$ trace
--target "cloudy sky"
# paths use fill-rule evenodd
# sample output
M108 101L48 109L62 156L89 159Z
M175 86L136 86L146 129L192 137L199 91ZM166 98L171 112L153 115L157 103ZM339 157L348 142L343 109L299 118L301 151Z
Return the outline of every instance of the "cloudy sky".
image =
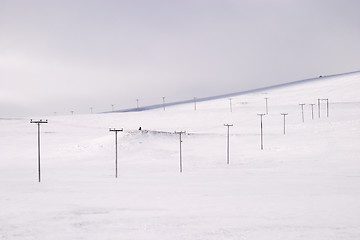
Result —
M140 99L140 105L161 103L163 95L168 102L199 97L203 97L240 91L313 77L360 70L360 1L354 0L161 0L0 0L0 117L17 116L52 115L55 110L58 114L81 113L88 113L91 106L98 112L111 110L111 104L115 104L115 108L122 109L136 106L136 98Z

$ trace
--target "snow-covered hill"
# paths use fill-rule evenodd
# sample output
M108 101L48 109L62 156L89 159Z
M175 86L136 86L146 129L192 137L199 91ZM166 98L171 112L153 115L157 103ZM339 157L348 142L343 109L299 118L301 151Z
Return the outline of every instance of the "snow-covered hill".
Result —
M232 97L232 113L229 98L198 102L196 112L193 103L140 112L45 117L50 123L41 125L42 183L37 183L37 127L26 119L0 119L0 144L1 148L0 171L0 239L205 239L360 239L360 150L358 146L360 138L360 73L353 73L239 95ZM118 136L118 179L115 178L115 162L114 133L108 132L110 128L125 128ZM264 150L260 150L260 118L257 114L266 112L264 98L268 98L268 115L263 116L264 138ZM182 144L183 172L179 173L179 136L174 131L186 131ZM226 123L235 125L230 129L230 165L226 164ZM329 117L326 117L326 101L321 100L321 116L319 119L317 105L314 106L314 120L311 114L311 104L316 104L318 99L329 99ZM286 135L283 134L283 117L280 113L288 113L286 120ZM302 121L300 103L304 103L304 124Z

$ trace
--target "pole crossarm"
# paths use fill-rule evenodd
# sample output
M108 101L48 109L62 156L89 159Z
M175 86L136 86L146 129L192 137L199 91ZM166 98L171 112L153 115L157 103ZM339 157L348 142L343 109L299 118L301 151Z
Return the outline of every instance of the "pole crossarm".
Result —
M44 123L48 123L48 120L42 120L42 119L35 121L31 119L30 122L31 123L41 124Z

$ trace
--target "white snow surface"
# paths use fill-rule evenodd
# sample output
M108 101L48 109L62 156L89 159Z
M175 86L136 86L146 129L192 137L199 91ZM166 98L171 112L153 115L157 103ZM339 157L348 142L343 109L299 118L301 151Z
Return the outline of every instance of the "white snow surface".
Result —
M50 122L41 126L41 184L37 180L37 126L30 123L30 119L0 119L0 239L22 240L83 239L105 240L120 239L197 239L201 240L218 239L314 239L319 240L360 239L360 73L355 73L237 96L232 98L233 113L229 109L229 99L221 99L198 103L196 112L193 103L142 112L42 117ZM108 128L125 128L118 136L118 178L115 178L115 154L114 135ZM264 150L260 150L260 117L256 114L265 112L265 97L268 98L269 114L263 117L264 135ZM321 100L321 119L316 104L312 121L310 103L316 103L318 98L329 98L329 117L326 117L326 102ZM226 165L226 123L235 124L230 129L230 164ZM173 131L186 131L182 141L183 172L179 173L179 137ZM283 134L283 118L280 113L288 113L286 120L286 135ZM298 103L304 103L305 123L301 119L301 109Z

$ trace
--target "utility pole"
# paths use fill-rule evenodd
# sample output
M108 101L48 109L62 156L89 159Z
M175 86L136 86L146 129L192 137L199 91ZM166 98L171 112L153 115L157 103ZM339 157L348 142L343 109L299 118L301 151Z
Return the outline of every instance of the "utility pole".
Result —
M327 117L329 117L329 102L327 97L326 99L322 99L320 100L326 101L326 105Z
M115 176L117 179L118 175L118 165L117 160L118 154L117 139L117 133L121 131L123 131L123 129L118 129L112 128L114 129L109 128L110 133L111 132L114 132L115 134Z
M281 113L282 116L283 114L283 132L285 136L285 119L288 114L289 113Z
M261 120L261 126L260 124L261 128L261 150L263 150L263 121L262 120L264 115L267 115L263 113L262 114L258 114L256 115L260 116Z
M111 104L112 110L113 113L114 111L114 104Z
M194 109L196 112L197 108L197 99L198 98L194 97Z
M137 110L139 110L139 99L136 99L137 103Z
M90 113L93 114L93 107L90 107Z
M223 125L227 127L227 164L229 164L229 144L230 144L229 129L230 127L234 125L232 124L225 124Z
M185 131L181 131L177 132L175 130L175 134L179 134L180 140L180 163L179 161L180 168L180 172L181 174L183 169L182 164L182 134L186 133Z
M268 98L264 98L266 102L266 115L268 115Z
M162 97L163 101L163 109L165 112L165 97Z
M298 104L301 106L302 114L302 122L304 122L304 115L303 106L306 104Z
M318 98L317 100L318 104L318 116L320 119L320 100L322 99Z
M41 173L40 156L40 125L44 123L48 123L48 120L42 121L44 120L33 121L31 118L30 123L34 123L38 125L38 181L40 184L41 180Z
M315 104L309 104L311 105L312 119L313 120L314 119L314 115L313 108Z
M229 98L230 106L230 112L232 112L232 98Z

